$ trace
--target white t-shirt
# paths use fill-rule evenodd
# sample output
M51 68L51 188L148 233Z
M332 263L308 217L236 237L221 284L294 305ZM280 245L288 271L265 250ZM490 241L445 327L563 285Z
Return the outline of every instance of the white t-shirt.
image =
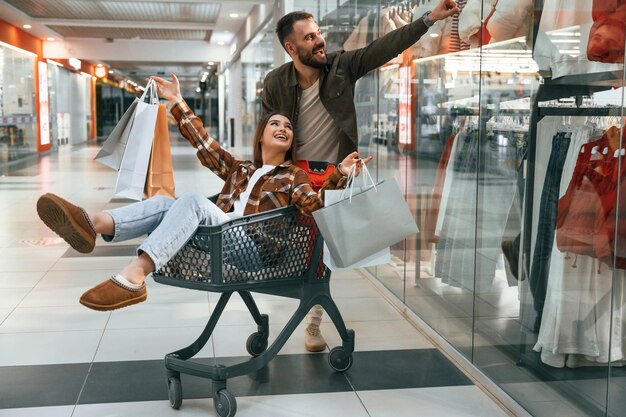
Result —
M339 149L339 138L341 134L341 130L332 117L321 102L319 94L319 78L314 84L302 92L298 120L296 130L297 158L315 161L320 161L335 162L337 158Z
M233 211L226 214L232 219L242 217L250 195L256 183L261 177L275 168L275 165L264 165L257 169L252 175L246 188L239 196L237 200L235 200L233 207Z

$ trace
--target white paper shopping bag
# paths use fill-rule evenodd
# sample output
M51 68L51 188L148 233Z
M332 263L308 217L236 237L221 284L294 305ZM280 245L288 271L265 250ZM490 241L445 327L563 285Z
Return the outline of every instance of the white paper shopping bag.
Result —
M149 164L159 104L155 83L150 79L144 93L137 104L126 147L118 174L115 190L115 196L139 201L143 198L147 172ZM144 101L149 98L149 102Z
M343 267L340 267L334 260L325 241L323 248L323 262L331 271L335 271L345 269L355 269L379 265L388 264L391 262L390 248L387 247L354 264ZM343 190L326 190L324 193L324 202L326 206L336 203L342 200L342 194L345 194ZM363 187L356 187L356 193L361 192Z
M326 206L313 212L313 216L336 265L343 268L353 265L366 259L397 242L402 240L411 235L418 233L418 229L402 194L395 180L383 180L375 184L364 166L364 174L369 177L371 183L358 192L353 188L354 181L350 181L350 189L339 202Z
M139 99L135 99L129 107L105 141L101 149L94 159L104 165L116 170L119 170L128 141L129 134L133 124L134 116Z

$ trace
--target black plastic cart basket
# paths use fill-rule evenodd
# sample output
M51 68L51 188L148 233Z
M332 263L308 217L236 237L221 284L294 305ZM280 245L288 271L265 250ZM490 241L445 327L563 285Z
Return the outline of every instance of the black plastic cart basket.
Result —
M347 329L329 290L330 271L322 264L323 242L312 216L301 215L293 205L233 220L217 226L201 226L179 253L153 275L155 282L193 289L222 293L205 328L195 342L188 346L165 356L170 404L177 410L182 404L181 373L212 379L212 396L217 414L222 417L236 415L236 399L227 388L227 379L261 370L279 351L299 324L314 305L320 304L332 320L342 339L342 346L333 348L328 355L329 364L334 370L342 372L351 368L354 345L354 331ZM231 366L202 364L188 360L198 353L208 341L221 315L233 292L239 293L257 325L257 331L249 336L246 343L247 350L253 359ZM299 299L300 304L274 342L268 348L269 324L268 315L259 313L251 292L257 292Z

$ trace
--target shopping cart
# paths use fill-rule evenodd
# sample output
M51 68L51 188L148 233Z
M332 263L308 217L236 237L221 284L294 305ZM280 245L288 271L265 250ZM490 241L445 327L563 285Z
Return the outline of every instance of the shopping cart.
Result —
M227 380L262 369L274 358L313 305L320 304L332 320L342 339L342 346L335 347L328 353L328 362L335 371L343 372L351 368L354 345L354 331L347 329L329 290L330 271L322 264L322 251L323 241L312 217L300 214L294 205L236 219L217 226L201 226L181 251L152 276L156 282L192 289L222 293L205 328L195 342L188 346L165 356L170 405L177 410L181 405L183 396L180 373L212 379L212 396L217 414L221 417L234 417L237 407L235 397L227 388ZM252 359L232 366L208 365L188 360L198 353L208 341L233 292L239 293L257 325L257 331L248 336L246 348ZM274 342L268 348L269 324L268 315L260 313L250 292L264 293L298 299L300 304Z

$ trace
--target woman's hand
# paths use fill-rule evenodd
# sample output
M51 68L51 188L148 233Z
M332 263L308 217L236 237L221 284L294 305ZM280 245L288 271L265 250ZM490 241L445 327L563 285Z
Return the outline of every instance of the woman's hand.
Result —
M352 152L338 165L338 169L341 174L345 176L348 176L354 165L355 167L355 176L360 175L361 170L364 165L371 161L372 157L371 155L364 159L360 159L358 152Z
M162 78L155 76L151 76L150 78L155 81L157 87L157 91L160 96L174 104L183 100L180 90L180 85L178 79L174 73L170 73L172 81L168 81Z

